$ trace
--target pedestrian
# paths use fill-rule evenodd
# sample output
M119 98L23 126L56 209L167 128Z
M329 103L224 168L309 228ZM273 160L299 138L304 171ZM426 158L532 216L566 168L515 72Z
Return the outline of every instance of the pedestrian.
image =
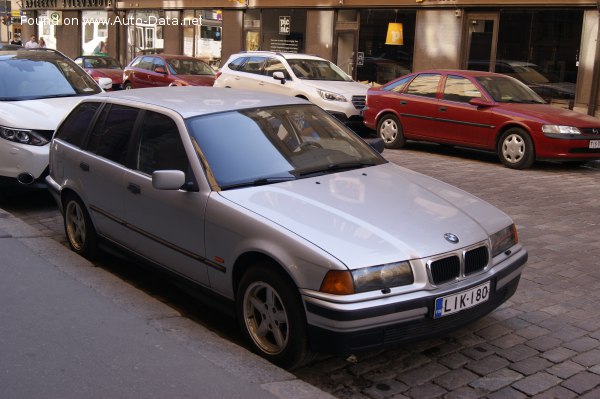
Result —
M94 54L98 55L102 55L106 56L107 54L107 45L104 41L100 41L99 43L94 50Z
M36 35L32 35L29 41L26 42L24 47L27 48L39 48L39 43L38 43Z
M10 43L14 45L18 45L20 46L22 45L21 36L19 34L15 34L12 41Z
M42 38L44 37L40 37L39 40L38 45L39 43L39 48L45 48L47 47L44 39Z

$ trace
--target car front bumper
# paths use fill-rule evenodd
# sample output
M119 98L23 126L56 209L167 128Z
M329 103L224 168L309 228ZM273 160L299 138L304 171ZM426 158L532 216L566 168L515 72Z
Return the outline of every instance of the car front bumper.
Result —
M49 145L38 146L15 143L0 138L0 176L18 179L20 176L27 175L31 176L32 183L44 177L48 167L48 159Z
M425 292L420 292L416 295L391 297L386 303L377 302L377 306L369 306L368 302L361 305L330 303L307 296L304 297L306 308L311 346L315 351L334 354L345 354L428 338L441 335L477 320L497 308L515 293L519 282L522 269L527 261L528 255L525 249L521 249L486 273L481 278L473 279L468 285ZM491 293L488 300L478 305L441 318L434 318L435 300L440 297L458 293L486 282L490 282Z

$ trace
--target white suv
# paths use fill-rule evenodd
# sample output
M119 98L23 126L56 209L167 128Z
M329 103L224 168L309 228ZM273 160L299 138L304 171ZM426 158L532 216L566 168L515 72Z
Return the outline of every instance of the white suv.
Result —
M218 72L214 87L221 87L258 90L304 98L317 105L351 127L363 127L361 112L365 105L366 93L369 86L354 81L336 65L329 61L319 57L303 54L260 51L234 53Z

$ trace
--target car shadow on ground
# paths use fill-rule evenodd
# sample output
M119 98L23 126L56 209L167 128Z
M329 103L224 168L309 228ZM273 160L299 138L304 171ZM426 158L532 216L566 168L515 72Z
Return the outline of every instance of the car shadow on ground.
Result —
M502 165L496 154L492 152L481 150L461 147L452 145L409 141L402 149L407 150L426 152L430 154L441 155L451 157L458 157L465 159L493 164ZM584 162L580 161L574 162L544 161L536 161L532 167L525 170L540 170L560 172L571 170L579 170L591 172L600 172L600 160L598 161L592 161Z

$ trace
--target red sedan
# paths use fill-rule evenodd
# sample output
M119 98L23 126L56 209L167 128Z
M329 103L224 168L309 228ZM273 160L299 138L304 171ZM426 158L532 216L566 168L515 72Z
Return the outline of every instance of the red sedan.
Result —
M124 89L128 89L150 87L173 86L212 86L214 82L216 73L208 64L198 59L192 57L180 55L142 55L135 58L131 62L124 70L123 77Z
M97 81L102 77L106 77L111 78L113 83L112 88L114 90L118 90L122 89L122 80L123 70L119 62L113 58L105 56L89 56L80 56L73 61L85 70Z
M382 138L387 148L401 148L408 139L477 148L496 152L503 164L510 168L521 169L531 166L535 160L551 159L566 161L585 161L600 159L600 119L549 105L527 86L515 79L501 74L476 71L442 70L430 70L403 76L377 88L369 88L364 113L365 126L377 131L378 136Z

